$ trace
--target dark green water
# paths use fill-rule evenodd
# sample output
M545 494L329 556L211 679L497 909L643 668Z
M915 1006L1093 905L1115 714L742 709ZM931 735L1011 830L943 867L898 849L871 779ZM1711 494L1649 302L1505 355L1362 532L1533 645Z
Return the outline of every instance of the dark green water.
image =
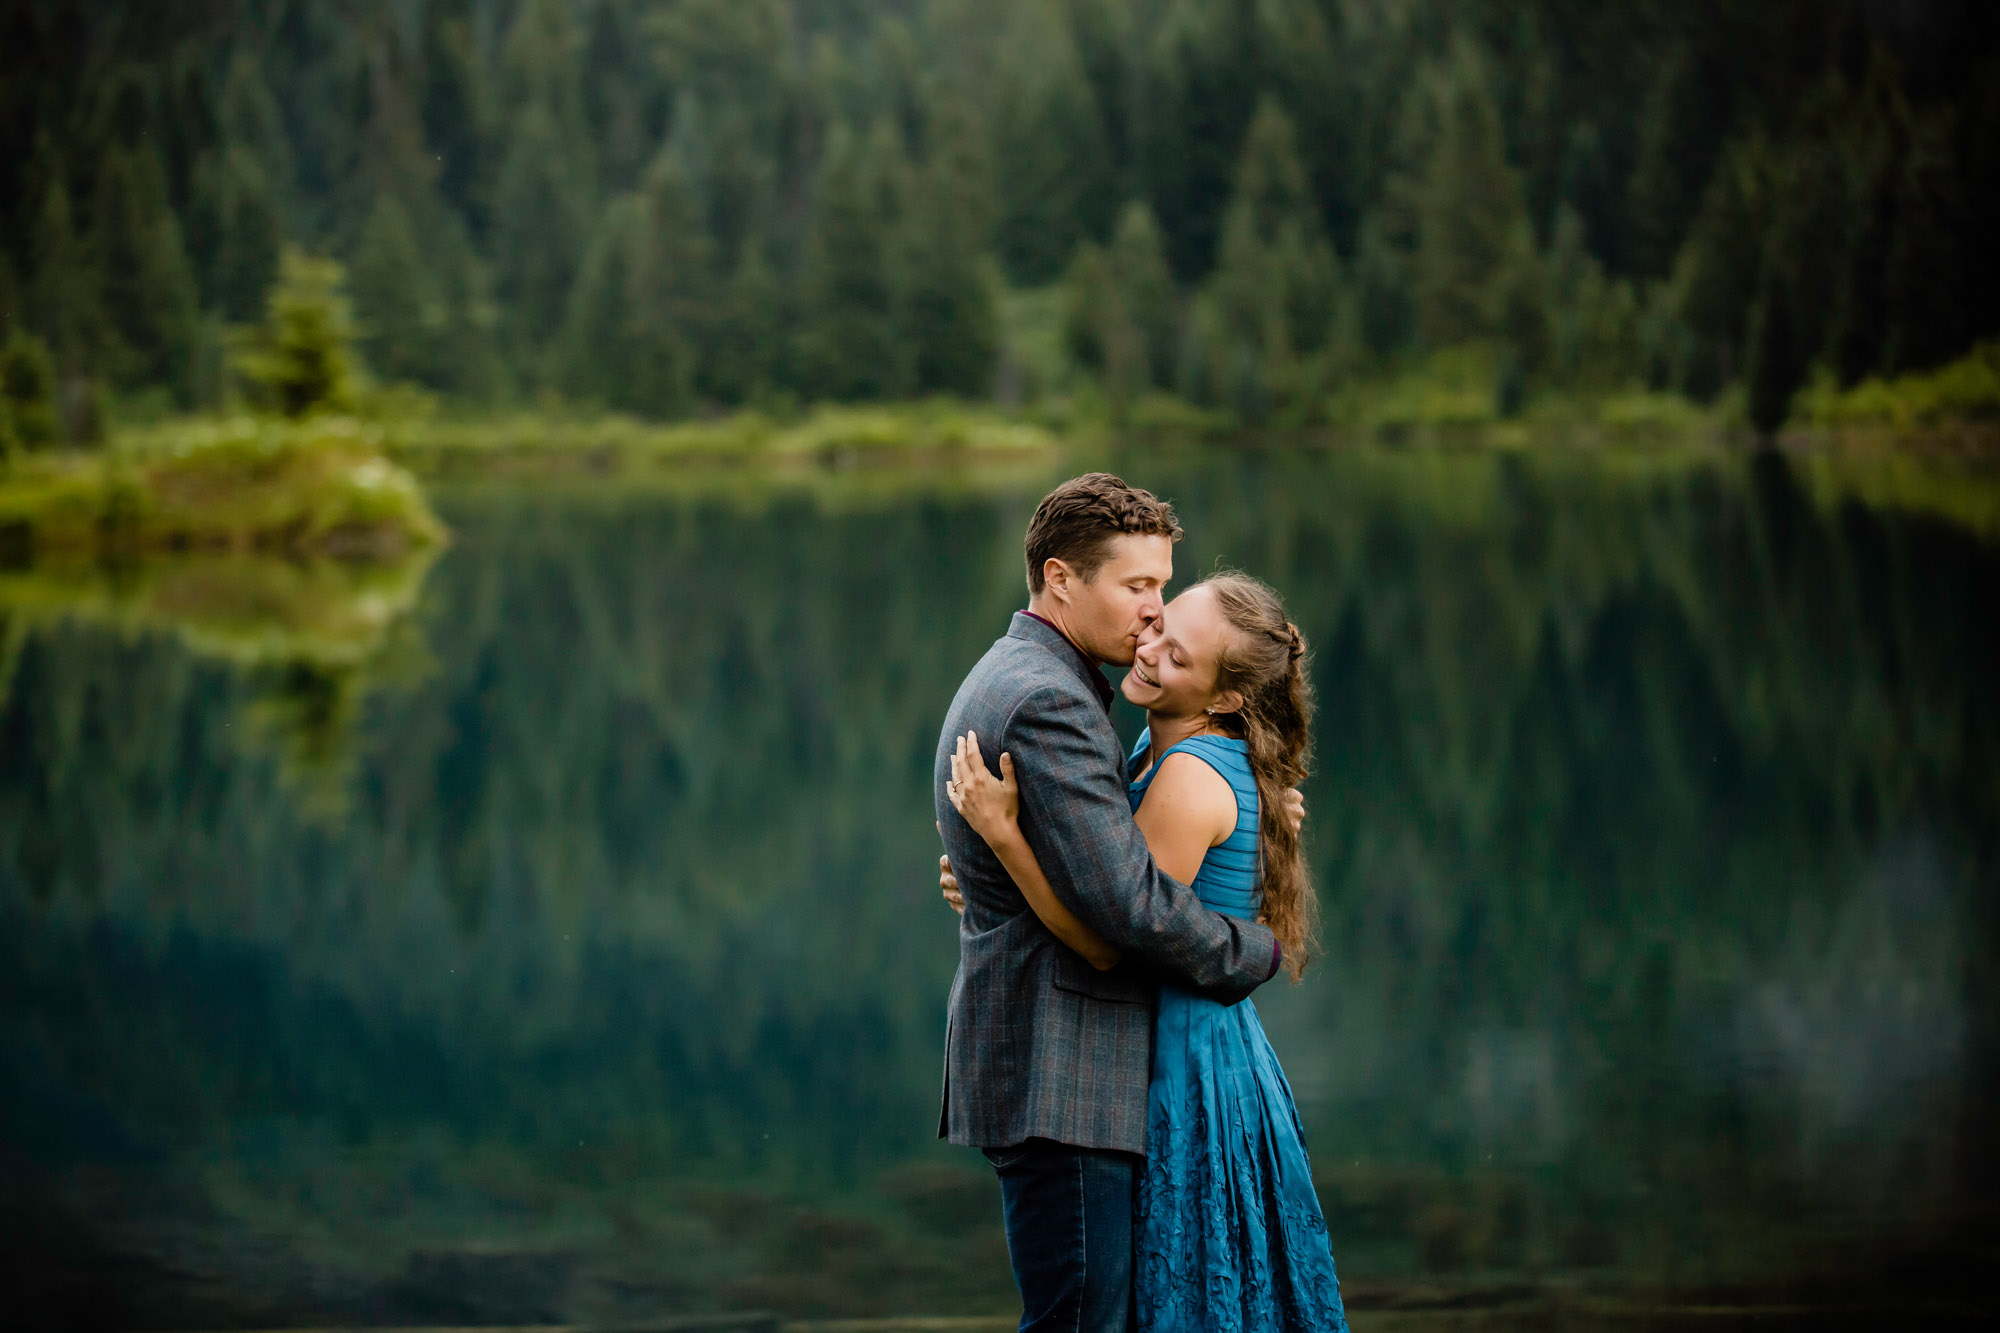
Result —
M846 474L767 487L738 481L637 496L577 484L443 494L456 536L409 622L360 665L237 666L181 636L46 622L10 628L0 739L0 1244L16 1313L77 1326L555 1321L745 1307L814 1314L1005 1312L1012 1299L992 1182L975 1155L930 1141L955 922L936 899L929 777L938 721L959 677L1020 605L1019 532L1051 473L1001 481ZM1982 1303L1995 1253L1996 891L2000 891L2000 560L1992 505L1862 499L1913 492L1775 458L1389 453L1126 453L1116 465L1180 503L1185 573L1225 559L1277 583L1316 647L1318 766L1308 792L1327 955L1298 989L1274 984L1257 1001L1295 1086L1357 1328L1371 1307L1577 1289L1676 1302Z

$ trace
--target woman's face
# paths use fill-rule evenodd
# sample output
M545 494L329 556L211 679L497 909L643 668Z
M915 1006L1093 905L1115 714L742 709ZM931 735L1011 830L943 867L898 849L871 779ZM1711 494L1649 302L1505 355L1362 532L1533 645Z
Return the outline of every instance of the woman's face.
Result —
M1174 598L1166 607L1162 619L1139 638L1133 666L1121 684L1125 699L1151 712L1186 717L1204 712L1216 702L1219 665L1229 628L1210 589L1199 584Z

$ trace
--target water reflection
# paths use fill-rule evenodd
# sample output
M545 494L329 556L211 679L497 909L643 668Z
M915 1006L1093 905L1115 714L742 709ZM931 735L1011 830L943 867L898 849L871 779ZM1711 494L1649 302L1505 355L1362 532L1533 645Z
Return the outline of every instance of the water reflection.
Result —
M458 542L430 574L404 646L362 691L283 665L241 669L174 637L41 619L12 635L12 682L0 723L0 1145L14 1194L5 1223L30 1312L91 1296L107 1323L628 1319L685 1309L755 1307L828 1314L1004 1311L1011 1295L991 1182L970 1156L929 1142L953 935L931 884L930 753L955 682L1019 603L1018 536L1045 477L659 495L472 490L445 499ZM1258 1001L1299 1093L1344 1276L1362 1309L1422 1292L1584 1282L1627 1293L1866 1293L1909 1257L1950 1252L1990 1193L1997 784L1995 548L1973 484L1883 487L1824 463L1709 455L1187 452L1147 444L1110 461L1177 498L1190 533L1183 572L1226 559L1273 579L1316 644L1320 763L1309 792L1330 955L1303 986ZM273 710L335 762L337 804L301 799L287 749L254 739Z

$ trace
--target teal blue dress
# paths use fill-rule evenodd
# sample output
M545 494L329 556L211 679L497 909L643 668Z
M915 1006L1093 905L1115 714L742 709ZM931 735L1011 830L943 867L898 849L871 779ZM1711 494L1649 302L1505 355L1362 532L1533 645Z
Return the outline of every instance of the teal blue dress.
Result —
M1149 1095L1148 1146L1137 1211L1135 1305L1141 1333L1237 1333L1347 1329L1324 1217L1315 1194L1294 1097L1249 999L1228 1007L1168 983L1160 987ZM1183 751L1202 759L1229 781L1237 796L1236 832L1207 853L1192 886L1210 909L1237 917L1255 917L1261 900L1257 791L1243 740L1202 735L1170 747L1161 757ZM1159 767L1157 763L1128 789L1135 812ZM1151 742L1143 734L1130 762L1135 770Z

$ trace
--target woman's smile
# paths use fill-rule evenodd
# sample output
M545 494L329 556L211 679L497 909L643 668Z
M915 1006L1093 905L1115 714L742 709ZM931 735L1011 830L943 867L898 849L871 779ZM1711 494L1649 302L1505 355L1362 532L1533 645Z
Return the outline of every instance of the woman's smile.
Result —
M1155 688L1159 688L1160 682L1148 673L1142 661L1135 660L1132 671L1142 683Z

